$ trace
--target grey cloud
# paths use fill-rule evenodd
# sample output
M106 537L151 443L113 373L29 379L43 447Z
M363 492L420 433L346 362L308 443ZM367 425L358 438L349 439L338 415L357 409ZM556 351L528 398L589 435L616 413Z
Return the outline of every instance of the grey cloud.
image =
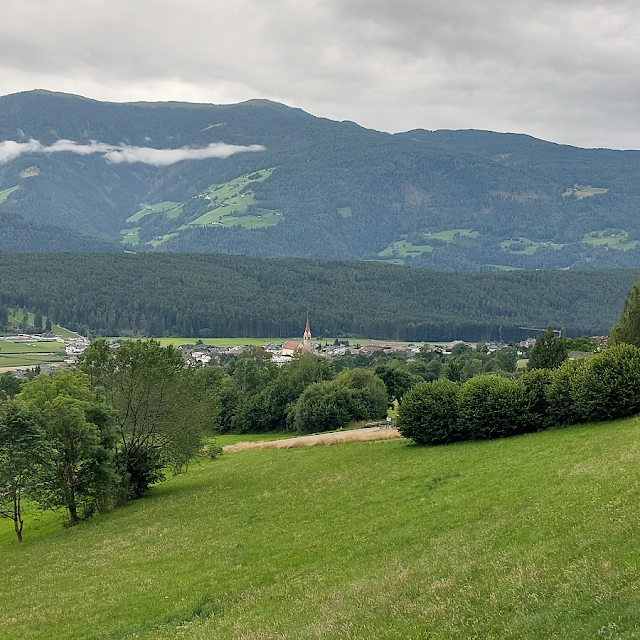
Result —
M33 139L25 143L10 141L0 142L0 164L6 163L25 153L45 153L70 152L81 155L87 155L97 153L102 154L107 161L114 164L127 163L141 163L159 166L167 166L185 160L199 160L211 158L219 158L223 159L238 153L264 151L265 147L258 145L243 146L220 143L213 143L203 148L184 147L176 149L159 149L124 145L116 146L93 141L89 144L81 144L68 140L59 140L49 146L44 146L38 141Z
M251 0L183 0L86 0L82 4L65 0L14 0L4 7L0 31L0 94L37 87L73 92L105 100L179 100L232 102L254 97L270 97L327 117L354 120L371 127L392 131L414 128L488 128L501 131L521 131L549 139L587 146L640 147L640 75L640 5L626 0L393 0L272 0L268 3Z

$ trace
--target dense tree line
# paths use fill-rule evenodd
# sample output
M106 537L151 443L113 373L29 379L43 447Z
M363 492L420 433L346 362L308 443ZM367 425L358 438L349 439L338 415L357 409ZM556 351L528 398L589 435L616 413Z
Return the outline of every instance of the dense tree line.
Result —
M413 341L435 341L462 338L475 342L493 340L514 341L530 335L522 326L564 326L568 336L604 334L619 315L623 294L639 276L633 271L462 273L441 273L370 262L341 262L292 259L258 259L226 255L76 254L22 254L0 253L0 305L38 310L53 322L84 333L108 335L207 337L288 337L300 334L307 311L311 311L313 334L318 337L352 336Z

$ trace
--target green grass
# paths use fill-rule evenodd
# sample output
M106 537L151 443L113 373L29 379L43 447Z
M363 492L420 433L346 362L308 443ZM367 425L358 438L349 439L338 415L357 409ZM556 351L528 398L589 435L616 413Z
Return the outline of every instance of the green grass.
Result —
M302 335L285 338L248 338L244 337L226 338L200 338L204 344L223 347L246 346L262 346L268 344L280 345L289 340L302 341ZM378 340L358 338L349 338L350 346L361 345L411 345L417 343L386 340ZM164 345L178 346L186 344L190 344L194 345L199 338L161 337L163 338L154 338ZM314 343L327 344L333 344L335 337L330 338L314 339ZM132 339L125 337L117 337L113 336L106 338L110 341ZM434 344L448 344L446 343L431 343Z
M0 636L18 639L230 639L457 638L517 639L637 638L640 632L640 551L637 544L640 525L640 421L634 420L583 426L496 441L424 449L401 440L277 450L254 450L228 454L154 488L149 497L70 529L63 529L52 514L26 519L24 544L18 545L8 520L0 522L0 545L5 579L0 583Z
M20 174L19 174L21 178L26 178L35 177L39 175L40 175L40 169L36 166L32 166L27 168L20 172Z
M396 263L404 264L404 258L409 256L416 257L433 251L433 246L428 244L422 245L416 245L406 240L407 235L403 235L400 240L393 242L382 251L377 254L380 258L393 258ZM451 229L433 233L423 233L424 239L434 239L446 242L450 242L459 237L464 237L477 238L480 233L469 229Z
M435 233L430 234L430 237L436 239L441 240L447 242L451 242L457 237L465 237L476 238L479 236L479 232L468 229L451 229Z
M14 343L3 340L0 340L0 370L4 371L16 368L30 368L38 365L64 362L65 356L65 345L58 342L46 342Z
M201 195L210 202L209 210L201 216L180 228L180 230L195 226L219 226L223 227L240 226L249 229L268 227L278 224L283 218L280 212L268 210L258 210L254 215L245 215L250 206L257 204L253 191L247 188L250 184L262 182L271 176L275 168L261 170L252 174L246 174L229 182L219 185L213 185Z
M616 230L608 229L605 230L590 232L584 235L581 241L583 243L603 247L610 249L625 251L636 248L640 242L628 240L628 232L621 230Z
M398 258L405 258L408 256L418 256L424 253L429 253L433 251L433 247L430 245L415 245L405 240L392 242L387 248L377 254L381 257Z
M122 243L129 244L136 247L139 243L139 233L140 227L134 227L132 228L125 228L120 231Z
M565 245L561 244L548 242L541 242L533 241L525 237L517 237L504 240L500 242L500 246L503 251L514 254L532 255L541 247L550 247L554 250L560 250ZM513 243L519 244L525 248L522 250L513 250L509 248Z
M147 207L135 213L126 220L126 222L133 223L139 222L144 216L160 213L164 213L168 219L176 219L181 215L184 205L183 203L169 201L165 201Z
M578 200L596 195L607 193L610 190L607 188L603 188L593 187L590 185L585 186L576 184L573 188L567 188L562 194L563 198L564 197L574 196Z
M9 324L18 325L22 320L24 314L24 310L19 308L8 308L8 318ZM56 324L52 324L52 334L65 338L70 338L79 337L78 333L69 330ZM27 323L33 326L35 314L31 312L27 312ZM43 316L43 326L46 322L46 316Z
M0 204L7 200L10 194L17 190L19 188L19 184L15 186L11 187L4 190L0 191Z

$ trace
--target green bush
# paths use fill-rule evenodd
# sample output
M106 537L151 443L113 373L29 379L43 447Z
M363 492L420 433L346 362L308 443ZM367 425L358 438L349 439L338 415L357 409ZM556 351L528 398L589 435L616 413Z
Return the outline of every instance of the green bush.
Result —
M424 382L416 385L404 395L398 409L398 428L401 434L419 444L427 444L431 445L444 444L463 439L458 427L458 401L459 385L448 380L444 379L431 382Z
M585 421L602 421L628 417L640 413L640 348L629 344L618 344L585 360L576 377L574 387L575 408L580 418Z
M548 393L552 380L552 372L547 369L535 369L525 373L519 381L523 388L525 399L526 412L524 418L526 424L525 428L527 432L533 432L546 429L553 425L549 413L549 406Z
M459 394L458 411L459 427L465 439L488 439L504 437L517 434L526 431L526 400L523 385L510 379L494 375L486 375L473 378L464 383Z
M585 362L584 360L565 361L559 368L551 372L551 383L548 388L547 393L549 426L575 424L583 420L575 404L575 386L577 377Z

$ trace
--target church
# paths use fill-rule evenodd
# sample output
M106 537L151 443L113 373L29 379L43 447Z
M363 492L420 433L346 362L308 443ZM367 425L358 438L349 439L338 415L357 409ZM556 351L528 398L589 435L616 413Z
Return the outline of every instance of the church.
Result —
M281 356L292 356L296 353L312 353L313 349L311 332L310 327L308 314L302 342L294 341L291 340L284 343L281 352Z

